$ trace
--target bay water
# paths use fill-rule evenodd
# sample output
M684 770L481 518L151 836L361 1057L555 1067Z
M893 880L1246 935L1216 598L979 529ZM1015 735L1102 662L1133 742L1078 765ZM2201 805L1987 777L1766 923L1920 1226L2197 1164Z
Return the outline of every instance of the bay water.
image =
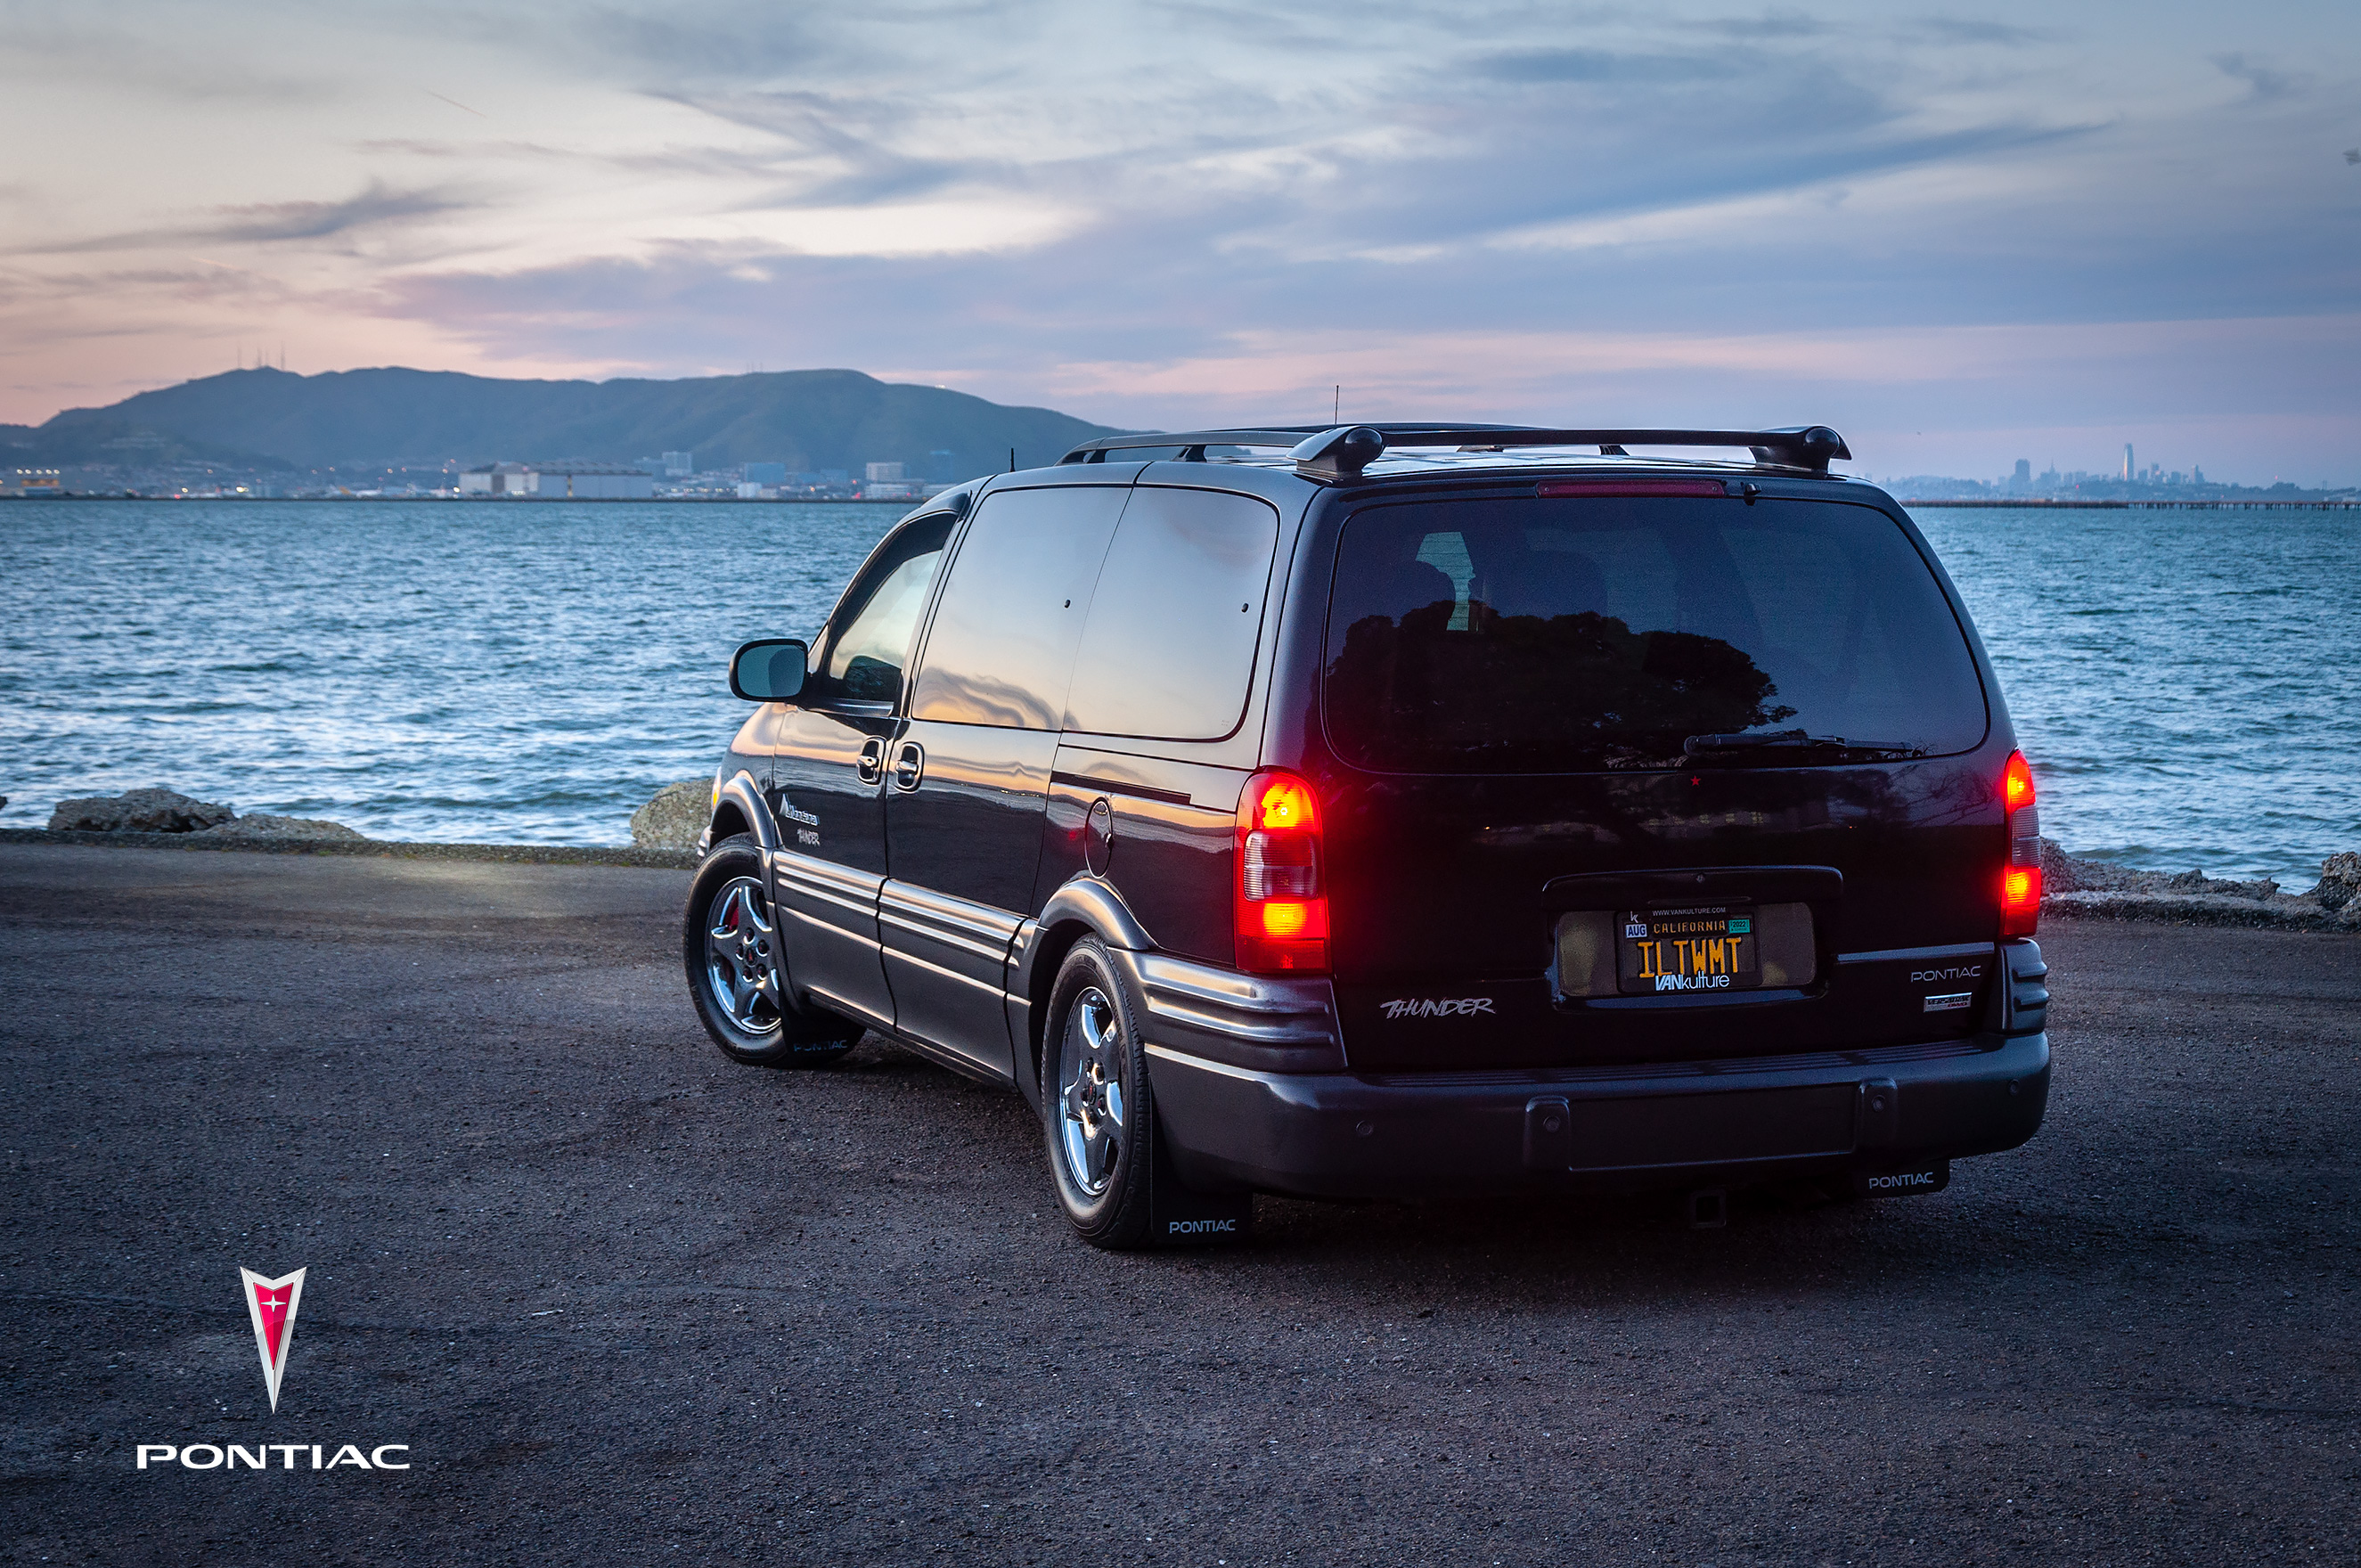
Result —
M849 575L901 510L876 505L54 500L0 503L0 824L40 827L58 799L160 784L249 811L334 818L379 839L624 844L631 813L664 782L706 777L746 709L725 688L726 656L745 638L813 631ZM2323 856L2361 843L2361 520L2314 512L1926 510L1915 514L1971 605L2038 780L2045 828L2070 850L2138 866L2311 884Z

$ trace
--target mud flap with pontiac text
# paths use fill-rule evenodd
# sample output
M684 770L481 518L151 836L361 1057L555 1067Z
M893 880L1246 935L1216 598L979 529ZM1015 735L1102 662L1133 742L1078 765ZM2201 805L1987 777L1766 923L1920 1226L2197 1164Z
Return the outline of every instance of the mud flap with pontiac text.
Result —
M1252 1192L1207 1192L1184 1185L1174 1171L1159 1121L1152 1142L1149 1178L1150 1245L1158 1247L1215 1245L1244 1240L1250 1234L1253 1213Z
M1943 1190L1949 1185L1949 1161L1938 1160L1898 1169L1854 1169L1850 1176L1854 1193L1865 1198L1889 1198L1933 1193Z

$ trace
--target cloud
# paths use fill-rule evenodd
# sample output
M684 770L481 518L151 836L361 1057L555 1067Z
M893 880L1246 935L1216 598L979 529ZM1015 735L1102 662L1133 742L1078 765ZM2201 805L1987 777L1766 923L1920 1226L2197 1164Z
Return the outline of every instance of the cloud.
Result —
M838 62L838 42L844 31L822 10L802 14L769 4L710 4L668 7L649 14L613 5L598 6L565 31L573 47L567 52L593 58L605 70L625 67L631 74L665 82L736 81L800 72L817 73Z
M1988 19L1976 19L1935 16L1919 19L1914 27L1926 34L1949 43L1985 44L2018 48L2056 41L2064 35L2055 30L2023 27Z
M397 190L374 181L357 195L337 201L298 201L217 206L192 223L12 247L7 253L24 256L109 252L171 246L225 244L263 244L324 239L358 230L457 212L476 203L453 188Z
M1525 83L1615 82L1620 83L1657 83L1727 78L1740 73L1745 63L1733 58L1698 55L1620 53L1597 49L1561 49L1527 50L1491 56L1477 63L1477 72L1497 81Z
M1717 18L1698 24L1703 29L1742 39L1799 38L1825 37L1840 31L1839 25L1798 11L1767 12L1758 17Z
M1125 424L1170 424L1244 386L1279 403L1343 377L1462 406L1578 398L1586 377L1666 420L1730 402L1734 360L1601 358L1601 345L1755 339L1784 354L1820 334L1871 333L1881 352L1919 353L1917 332L2323 315L2345 307L2361 222L2344 169L2284 157L2297 118L2333 149L2351 145L2327 108L2341 66L2312 17L2168 5L2147 25L2103 28L2017 0L1965 17L1838 0L1715 0L1536 7L1530 0L1305 1L1275 15L1235 0L899 0L834 9L751 0L490 0L467 10L394 0L330 15L280 0L124 0L104 27L49 30L0 92L0 135L19 149L0 266L0 329L16 371L48 355L60 381L174 367L280 331L337 362L667 375L770 363L895 367L988 395L1087 400L1075 411ZM250 60L335 93L213 100L148 86L156 69L246 88ZM1874 383L1859 342L1845 354L1794 363L1831 388ZM2196 340L2173 338L2187 385L2213 379ZM116 359L91 370L74 364L75 334Z
M157 28L137 24L98 27L86 20L93 9L81 8L71 24L49 18L27 21L26 8L11 6L3 69L27 82L64 74L96 76L153 96L192 104L259 103L281 107L333 102L338 87L319 73L287 71L280 58L247 52L240 58L225 58L215 52L223 39L219 33L194 40L166 40Z
M2243 53L2218 53L2211 57L2212 62L2224 74L2247 84L2250 99L2269 100L2289 97L2301 91L2304 78L2264 66L2252 60Z
M906 199L931 193L1006 167L998 161L916 155L892 146L881 123L895 123L873 100L806 92L658 94L734 125L760 131L780 143L774 168L800 167L808 171L809 183L797 195L819 205Z
M259 203L214 209L214 221L191 232L190 237L264 243L277 241L324 238L361 227L454 212L473 204L449 189L397 191L373 181L362 192L341 201Z

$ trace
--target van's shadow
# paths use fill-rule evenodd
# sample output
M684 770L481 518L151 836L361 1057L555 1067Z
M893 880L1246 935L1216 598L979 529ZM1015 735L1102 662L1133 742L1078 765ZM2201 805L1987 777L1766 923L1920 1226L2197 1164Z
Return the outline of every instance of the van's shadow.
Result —
M1246 1244L1133 1254L1133 1264L1176 1270L1196 1280L1306 1286L1348 1282L1371 1307L1413 1313L1454 1297L1497 1307L1655 1302L1669 1292L1753 1299L1893 1298L1939 1287L1987 1291L2002 1281L2040 1278L2045 1289L2122 1289L2140 1276L2202 1265L2223 1227L2251 1231L2256 1215L2222 1210L2193 1191L2176 1208L2126 1210L2057 1179L2063 1165L2112 1170L2127 1184L2172 1181L2170 1153L2133 1122L2111 1120L2046 1131L2022 1149L1954 1164L1952 1186L1939 1194L1885 1200L1844 1200L1835 1179L1733 1190L1723 1227L1693 1228L1684 1191L1476 1194L1349 1203L1257 1197L1255 1230ZM900 1087L913 1130L939 1115L957 1115L977 1133L987 1168L972 1172L978 1187L1028 1212L1043 1211L1048 1194L1038 1120L1020 1100L980 1086L872 1037L835 1069ZM1082 1247L1042 1212L1054 1247Z

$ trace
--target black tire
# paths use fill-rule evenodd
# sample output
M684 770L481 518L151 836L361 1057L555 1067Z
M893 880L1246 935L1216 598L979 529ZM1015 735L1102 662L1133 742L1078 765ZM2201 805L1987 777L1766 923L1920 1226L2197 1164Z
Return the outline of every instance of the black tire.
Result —
M796 999L787 972L766 887L759 847L751 837L739 834L715 844L698 868L686 899L683 924L684 959L691 996L701 1021L723 1054L741 1063L767 1067L822 1066L843 1056L860 1037L862 1026Z
M1096 938L1083 938L1061 963L1050 999L1043 1052L1043 1118L1048 1156L1061 1202L1079 1236L1092 1245L1115 1251L1138 1247L1149 1238L1149 1166L1155 1113L1141 1035L1115 961Z

